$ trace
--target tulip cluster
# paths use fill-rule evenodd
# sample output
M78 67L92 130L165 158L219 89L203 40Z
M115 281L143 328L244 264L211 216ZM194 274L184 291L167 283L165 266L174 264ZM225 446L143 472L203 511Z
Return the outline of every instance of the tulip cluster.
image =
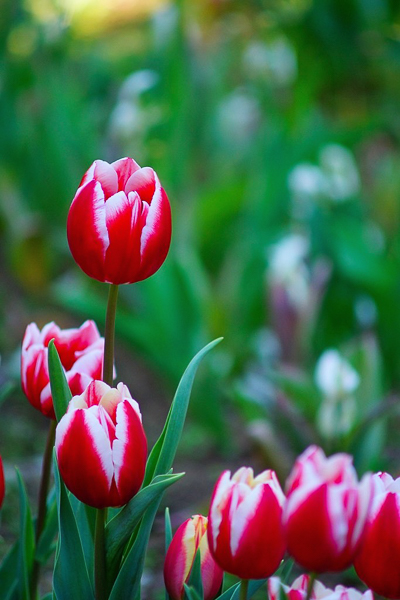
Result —
M268 582L268 590L269 600L281 600L283 591L285 597L289 600L306 600L311 578L307 575L301 575L289 586L283 584L278 577L271 577ZM334 590L327 588L320 581L314 580L310 600L373 600L373 595L371 589L363 593L353 588L347 588L341 585L337 585Z

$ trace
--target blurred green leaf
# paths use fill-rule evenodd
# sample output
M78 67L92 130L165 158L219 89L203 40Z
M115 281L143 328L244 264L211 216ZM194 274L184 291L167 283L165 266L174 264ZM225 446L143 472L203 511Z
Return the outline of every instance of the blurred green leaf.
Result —
M24 484L18 469L17 472L20 506L20 535L19 540L18 575L19 593L21 600L31 600L30 583L34 557L35 546L34 539L34 526L28 499Z
M68 385L62 365L56 348L53 340L51 340L48 347L48 363L52 396L55 413L58 421L59 421L65 413L72 395Z

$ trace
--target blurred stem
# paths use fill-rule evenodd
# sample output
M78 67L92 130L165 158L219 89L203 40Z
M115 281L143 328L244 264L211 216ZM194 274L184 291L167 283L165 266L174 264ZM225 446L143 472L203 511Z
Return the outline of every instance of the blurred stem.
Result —
M96 600L106 600L107 596L106 587L107 577L106 566L105 543L105 525L106 509L97 509L95 532L95 549L94 565L95 587L95 594Z
M118 295L118 285L110 284L107 309L106 317L105 332L104 360L103 363L103 381L112 387L113 381L114 353L115 327L115 323Z
M49 487L52 458L55 436L55 432L57 423L52 419L50 424L44 453L43 457L41 479L39 490L38 503L38 512L36 524L35 541L35 546L37 547L45 522L47 510L47 499ZM36 598L36 592L38 584L40 569L40 563L35 559L32 569L31 584L30 588L31 592L31 598Z
M249 581L245 579L242 579L241 582L240 589L239 600L245 600L247 599L248 585Z
M310 600L310 599L312 595L314 585L316 577L316 573L315 572L311 572L309 576L309 579L307 591L306 600Z

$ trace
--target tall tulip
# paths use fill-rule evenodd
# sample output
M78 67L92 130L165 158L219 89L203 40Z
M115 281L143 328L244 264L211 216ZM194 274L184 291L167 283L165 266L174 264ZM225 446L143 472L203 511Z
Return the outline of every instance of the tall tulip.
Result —
M373 499L366 526L366 532L361 545L360 550L355 559L354 564L357 574L373 591L387 598L400 599L400 477L395 480L387 473L380 473L373 476Z
M291 586L284 585L278 577L271 577L268 582L268 592L269 600L281 600L285 595L288 600L306 600L310 579L309 575L301 575L295 580ZM337 585L334 590L327 588L320 582L315 580L312 587L311 600L373 600L372 590L368 590L363 593L353 588L348 588L341 585Z
M80 328L60 329L54 322L48 323L40 331L35 323L28 325L23 339L21 359L21 378L23 391L32 405L47 417L55 419L49 378L48 363L48 344L53 338L63 366L66 372L66 377L73 394L81 394L92 379L100 379L102 375L102 365L104 349L104 341L93 321L87 320Z
M115 389L100 381L92 381L82 394L72 398L64 415L57 426L55 446L60 473L68 489L81 501L96 508L115 507L125 504L136 494L142 483L146 465L147 443L142 424L141 415L137 402L133 400L127 387L120 382Z
M242 467L231 476L230 470L223 472L214 489L209 512L208 540L212 555L221 568L243 579L258 579L270 576L278 567L283 557L285 550L284 534L281 520L284 495L274 472L268 469L255 477L251 468Z
M371 494L371 477L367 474L359 484L352 462L352 456L345 454L336 454L327 459L321 448L311 446L298 458L287 482L287 500L285 505L283 518L289 552L299 564L308 570L317 572L332 571L339 571L350 566L360 543L370 504Z
M85 174L72 202L68 215L67 232L70 249L75 260L84 272L92 278L117 285L137 282L149 277L159 269L168 254L171 237L171 211L167 196L159 181L157 174L149 167L141 168L132 158L123 158L110 164L102 160L96 160Z
M210 552L207 539L207 528L208 522L207 518L201 515L195 515L180 525L173 538L167 552L164 567L164 580L167 591L172 600L181 600L184 596L184 584L188 582L197 552L200 549L201 573L203 586L204 600L213 600L217 595L223 581L223 571L214 560Z

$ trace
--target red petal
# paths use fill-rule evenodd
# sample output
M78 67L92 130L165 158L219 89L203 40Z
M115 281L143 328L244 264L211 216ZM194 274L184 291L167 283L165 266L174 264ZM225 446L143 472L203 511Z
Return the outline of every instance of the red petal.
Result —
M71 253L78 264L87 275L104 282L104 266L105 256L109 241L106 225L106 219L104 193L99 182L93 180L88 183L78 192L73 201L69 211L67 225L67 235Z
M141 168L132 158L126 157L113 162L111 165L117 173L118 179L118 191L125 191L125 187L127 182L133 173Z
M140 270L138 274L138 281L147 278L156 272L162 265L167 255L170 246L172 229L171 218L171 210L168 198L163 188L158 186L149 207L145 225L142 232L140 249L141 259Z

